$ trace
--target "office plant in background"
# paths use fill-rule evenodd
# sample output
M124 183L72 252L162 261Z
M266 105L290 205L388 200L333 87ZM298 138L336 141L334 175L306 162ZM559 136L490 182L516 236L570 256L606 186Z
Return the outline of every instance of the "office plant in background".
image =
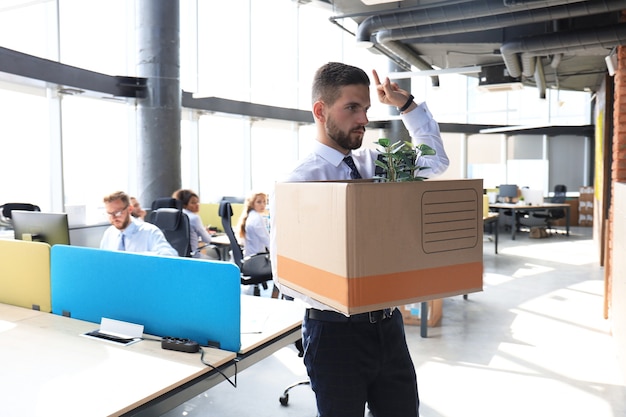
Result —
M427 178L426 177L415 175L421 171L430 167L417 166L416 162L418 155L435 155L436 151L432 148L425 144L415 145L409 141L402 141L391 143L390 139L386 138L381 138L375 142L380 148L381 153L378 160L374 161L376 165L384 171L384 175L377 175L373 178L382 182L398 182L421 181Z

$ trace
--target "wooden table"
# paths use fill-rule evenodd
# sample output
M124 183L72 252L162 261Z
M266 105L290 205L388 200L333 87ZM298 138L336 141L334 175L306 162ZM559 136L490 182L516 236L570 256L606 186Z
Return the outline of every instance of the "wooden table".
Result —
M517 212L526 211L543 211L551 209L560 209L565 210L566 216L566 233L569 237L570 229L570 205L566 203L544 203L540 205L527 205L521 204L499 203L493 203L488 206L493 209L498 209L499 211L506 210L511 210L515 220L511 228L512 232L511 234L512 240L515 240L517 226L516 224Z

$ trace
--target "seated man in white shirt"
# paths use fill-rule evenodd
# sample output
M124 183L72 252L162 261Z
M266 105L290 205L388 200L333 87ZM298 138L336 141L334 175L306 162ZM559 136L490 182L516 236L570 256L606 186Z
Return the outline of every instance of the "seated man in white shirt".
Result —
M138 220L132 216L133 207L130 203L130 197L125 193L121 191L117 191L107 196L103 199L108 217L112 225L105 231L100 244L101 249L153 254L167 256L178 256L177 252L169 243L166 239L162 231L156 226L152 224Z

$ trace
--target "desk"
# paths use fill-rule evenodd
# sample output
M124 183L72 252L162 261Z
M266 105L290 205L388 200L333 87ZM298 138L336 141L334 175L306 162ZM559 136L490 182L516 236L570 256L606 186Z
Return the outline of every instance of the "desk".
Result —
M544 203L540 205L528 205L518 204L498 203L489 204L489 207L500 210L511 210L516 219L517 217L517 212L522 211L544 211L550 209L561 209L565 210L566 216L566 233L569 237L570 227L570 205L566 203ZM516 220L511 228L512 232L512 240L515 240L516 230Z
M241 304L241 349L236 354L237 364L236 371L240 372L301 338L301 326L304 315L304 309L299 303L271 298L242 295ZM146 409L124 415L124 417L150 417L164 414L179 405L197 396L219 383L223 382L223 376L214 376L210 378L198 379L170 393L157 404L150 404ZM221 372L231 379L235 373L235 367L231 366Z
M7 416L21 415L54 417L59 416L158 416L225 380L217 371L201 363L199 355L161 349L159 342L147 340L125 347L80 336L82 333L96 329L97 324L0 303L0 389L4 393L0 408L0 415ZM242 336L242 350L238 353L205 347L205 359L229 377L235 374L234 360L240 358L236 371L240 371L299 338L303 312L291 301L256 298L259 300L242 299L242 317L250 317L252 311L265 311L267 320L260 332Z
M220 253L220 260L225 261L229 261L229 256L228 256L230 248L230 241L228 237L225 233L218 233L218 234L211 236L211 244L214 244L218 249Z

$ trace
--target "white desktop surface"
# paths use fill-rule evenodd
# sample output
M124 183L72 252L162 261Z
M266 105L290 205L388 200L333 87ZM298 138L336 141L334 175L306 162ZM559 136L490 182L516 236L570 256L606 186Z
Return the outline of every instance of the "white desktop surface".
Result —
M305 307L298 302L284 300L265 297L242 295L241 310L241 349L239 353L244 354L277 337L287 332L300 327L304 316Z
M213 370L200 362L200 353L195 354L163 350L159 341L146 340L127 346L117 346L111 343L81 336L81 334L100 328L97 324L0 303L0 390L3 394L0 403L0 416L58 417L87 416L119 416L179 387L184 384ZM241 336L242 348L236 353L205 347L205 360L217 367L230 362L238 356L240 360L239 372L299 338L304 309L298 302L242 295L242 330L248 331ZM223 376L215 375L216 381L221 382Z
M0 305L0 389L3 398L0 402L0 415L5 416L53 417L58 416L117 416L174 389L184 383L212 370L200 362L200 353L194 354L163 350L160 342L144 340L129 346L116 346L110 343L80 336L80 334L99 328L97 324L7 305ZM235 358L236 353L206 348L205 360L217 366L224 364Z

